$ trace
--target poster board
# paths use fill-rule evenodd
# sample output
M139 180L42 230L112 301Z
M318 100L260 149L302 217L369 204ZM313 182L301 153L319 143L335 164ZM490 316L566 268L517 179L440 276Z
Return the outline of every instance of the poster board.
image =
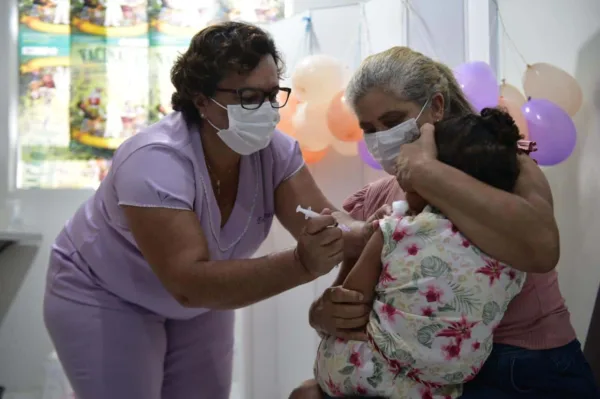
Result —
M262 24L278 20L284 17L284 0L18 0L19 22L18 40L19 64L18 147L16 189L42 188L47 189L97 188L107 173L114 150L125 140L170 112L170 103L173 87L170 82L170 70L177 56L187 48L193 35L211 23L230 20L240 20Z

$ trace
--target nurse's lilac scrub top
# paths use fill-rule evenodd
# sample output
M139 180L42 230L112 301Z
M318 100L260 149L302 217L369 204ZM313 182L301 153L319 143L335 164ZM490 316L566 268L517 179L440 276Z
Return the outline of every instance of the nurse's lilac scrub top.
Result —
M230 218L222 229L219 209L213 193L204 158L200 134L196 128L188 128L181 113L175 112L126 141L116 152L109 173L93 197L82 205L57 238L53 249L70 258L101 287L125 301L135 304L168 318L187 319L205 313L206 309L186 308L180 305L164 287L141 254L129 229L121 205L192 210L197 214L208 243L211 260L241 259L251 257L267 236L274 216L274 194L279 184L294 175L304 164L297 142L291 138L277 131L268 147L254 154L241 157L239 184L236 202ZM63 295L84 303L95 304L88 292L79 292L74 283L67 294L62 286Z

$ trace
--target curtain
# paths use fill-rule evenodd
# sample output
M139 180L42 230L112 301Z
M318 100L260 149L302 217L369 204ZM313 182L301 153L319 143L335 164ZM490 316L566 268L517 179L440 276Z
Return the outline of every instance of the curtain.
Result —
M170 112L170 98L173 91L168 73L178 54L186 49L192 36L206 25L225 20L242 20L254 23L268 23L284 17L283 0L19 0L19 84L17 188L96 188L107 173L114 150L125 140Z

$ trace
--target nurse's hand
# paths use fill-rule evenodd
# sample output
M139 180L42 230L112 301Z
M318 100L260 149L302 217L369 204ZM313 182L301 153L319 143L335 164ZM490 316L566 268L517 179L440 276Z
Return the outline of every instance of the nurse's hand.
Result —
M367 337L364 329L369 319L369 315L371 308L364 300L361 293L347 290L339 286L329 288L324 292L322 296L313 303L310 309L309 316L309 324L321 334L332 335L341 339L366 341Z
M296 252L298 260L302 265L312 276L316 278L329 273L329 271L343 260L343 254L344 243L342 235L342 231L334 226L336 222L329 210L324 210L321 216L307 220L306 224L302 232L298 238L298 242Z
M348 226L348 231L343 231L344 243L344 252L346 257L351 258L358 258L367 243L373 234L379 227L379 219L392 214L392 207L389 205L385 205L380 208L364 222L352 219L347 213L338 211L331 213L339 225Z

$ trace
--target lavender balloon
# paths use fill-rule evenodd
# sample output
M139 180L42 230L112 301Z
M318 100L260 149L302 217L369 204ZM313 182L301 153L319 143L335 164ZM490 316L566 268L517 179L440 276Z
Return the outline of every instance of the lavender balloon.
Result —
M497 106L500 93L499 86L495 75L492 69L487 63L480 61L475 61L459 65L454 72L455 76L465 95L476 111L479 112L484 108Z
M364 140L362 140L358 142L358 151L359 155L364 163L365 163L372 168L377 170L381 170L383 169L379 163L373 158L368 150L368 149Z
M574 150L576 143L576 128L571 118L562 108L548 100L542 99L532 99L524 104L521 109L527 122L529 131L529 140L537 142L538 151L532 153L531 155L541 166L550 166L558 164L562 162L568 158Z

